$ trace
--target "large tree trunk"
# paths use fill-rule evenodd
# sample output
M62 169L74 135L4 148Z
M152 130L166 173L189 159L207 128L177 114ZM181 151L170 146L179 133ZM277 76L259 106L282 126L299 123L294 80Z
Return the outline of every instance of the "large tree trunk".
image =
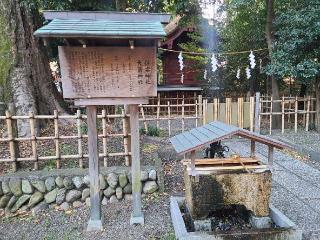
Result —
M274 10L274 1L272 0L266 0L267 15L266 28L266 37L268 48L269 53L269 57L272 63L272 56L274 39L273 30ZM280 99L279 92L279 87L278 82L274 75L271 75L270 78L271 78L272 94L274 100L278 100ZM281 115L273 115L273 122L272 120L273 125L272 128L276 129L281 127ZM273 106L273 111L276 112L281 112L281 108L280 103L274 103Z
M34 31L41 26L42 20L37 8L32 10L26 8L19 0L1 0L1 11L7 22L7 31L12 43L12 49L14 61L10 71L9 79L12 92L12 98L17 115L28 115L29 110L37 114L49 114L55 109L62 111L61 103L63 102L62 96L58 92L54 85L46 52L40 41L33 36ZM18 131L20 136L25 136L30 134L29 124L28 121L20 121L18 124Z

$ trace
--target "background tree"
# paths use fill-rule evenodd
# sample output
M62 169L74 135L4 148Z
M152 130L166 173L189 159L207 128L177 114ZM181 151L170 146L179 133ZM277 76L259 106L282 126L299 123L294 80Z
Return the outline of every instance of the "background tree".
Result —
M311 0L306 0L297 2L292 0L281 6L275 19L275 30L274 34L275 40L274 48L271 57L273 61L271 61L267 68L267 73L282 78L290 78L301 85L300 95L303 96L308 88L310 92L314 86L317 98L317 106L320 107L320 81L319 77L320 73L320 65L319 61L320 51L320 5ZM317 126L320 127L320 121L319 110L318 108L317 121Z
M221 40L220 51L225 52L239 52L252 49L265 49L267 46L265 38L266 13L264 1L260 0L257 1L253 0L246 1L238 0L233 1L226 1L226 9L225 9L227 16L225 23L219 26L219 32ZM248 53L227 55L223 57L227 64L222 69L222 77L225 84L225 90L229 92L236 92L240 95L246 94L248 91L252 96L256 91L267 92L268 87L265 73L260 68L260 60L263 67L268 61L268 51L261 51L259 52L254 52L257 64L254 70L251 70L251 78L247 80L245 70L249 65ZM240 70L240 79L236 78L238 67Z
M44 24L44 20L40 12L42 9L59 10L104 10L135 11L165 11L166 1L143 1L131 0L127 1L121 0L94 0L90 1L84 0L73 1L65 0L46 0L42 1L36 0L2 0L0 3L0 12L4 19L1 19L6 27L7 36L9 40L8 45L5 40L1 38L0 50L3 56L9 47L12 58L12 64L3 64L1 68L2 72L1 86L9 86L11 90L10 101L14 103L15 111L17 115L28 115L29 110L37 114L52 114L53 110L66 111L66 105L57 90L54 84L49 66L49 60L47 52L41 41L33 36L34 31ZM18 130L20 136L24 136L30 134L28 122L19 121ZM51 57L57 57L55 52ZM6 78L6 85L2 84ZM0 94L4 92L1 89Z

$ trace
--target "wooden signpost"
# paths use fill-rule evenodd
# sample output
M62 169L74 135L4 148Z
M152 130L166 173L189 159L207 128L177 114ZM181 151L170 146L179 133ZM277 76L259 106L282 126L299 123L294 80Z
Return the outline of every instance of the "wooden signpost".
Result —
M136 47L132 50L127 47L89 47L85 48L79 47L59 47L59 56L61 69L63 93L65 98L81 99L102 98L137 98L153 96L157 96L156 59L156 47Z
M148 97L157 96L157 75L156 52L158 41L166 35L162 27L163 16L151 14L125 15L123 22L124 15L120 13L101 13L99 19L92 19L92 14L87 12L79 12L75 15L68 15L63 17L57 12L54 19L47 25L37 30L33 35L44 38L44 42L52 38L60 38L66 45L58 47L61 72L61 76L64 98L74 99L74 105L85 106L87 110L89 162L90 190L90 199L91 205L90 218L87 229L89 231L103 230L101 207L99 176L99 165L97 125L97 105L125 105L125 109L130 115L131 141L132 183L133 209L130 220L131 224L144 224L144 216L141 209L141 180L140 157L139 126L138 116L139 112L138 104L148 104ZM143 16L144 21L137 21L137 17ZM115 21L115 17L120 18Z
M99 181L99 158L98 158L96 121L97 115L97 105L108 105L123 104L128 105L130 117L131 138L132 178L133 209L130 221L133 224L144 224L144 217L141 208L141 180L140 157L139 126L139 111L138 104L146 104L149 96L156 96L156 47L139 47L130 50L128 47L59 47L59 55L61 67L62 83L65 98L75 98L75 105L87 106L87 110L89 161L90 192L91 211L87 231L102 230L102 222L101 205Z

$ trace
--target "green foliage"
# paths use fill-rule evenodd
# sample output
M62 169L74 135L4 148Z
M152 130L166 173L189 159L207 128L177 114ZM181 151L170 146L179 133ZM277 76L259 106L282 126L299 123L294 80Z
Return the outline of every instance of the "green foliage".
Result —
M140 128L139 131L141 135L145 135L159 137L164 136L164 130L153 126L148 126L148 130L147 132L144 128Z
M199 5L199 1L197 0L172 0L171 3L170 8L169 8L171 12L176 14L182 16L182 18L179 24L182 25L186 26L191 25L195 25L199 24L201 13L201 9Z
M10 97L8 93L8 81L7 83L8 76L12 62L11 43L8 36L7 37L6 26L5 22L2 15L1 17L0 15L0 101L2 101L7 102L9 97Z
M228 63L222 72L227 89L245 92L250 89L250 85L254 82L267 86L267 82L264 82L268 75L274 75L278 77L279 81L287 77L291 77L298 82L310 85L315 78L319 76L320 34L319 20L320 18L320 6L312 0L294 1L296 0L279 0L274 3L274 7L275 15L273 24L274 32L274 47L271 59L269 59L269 55L267 50L255 53L257 65L249 82L244 73L245 67L249 65L248 58L248 54L243 54L231 55L225 58ZM226 2L227 16L227 20L226 24L220 28L220 35L222 39L221 51L240 51L254 49L267 48L265 37L266 19L266 5L265 0L230 0ZM235 78L238 66L243 71L239 80ZM260 64L258 59L261 59L262 70L258 69Z
M272 57L273 61L267 68L267 73L277 75L281 77L291 77L300 82L301 83L308 84L312 83L314 79L320 75L320 65L319 61L320 51L320 6L315 4L310 0L307 0L299 2L291 1L291 3L288 7L278 14L275 23L276 30L275 34L276 40Z
M189 41L182 43L179 44L179 46L182 50L190 52L203 53L205 52L205 48L201 47L203 39L203 38L199 32L192 32L187 34L188 38L189 36ZM199 69L199 67L203 69L204 65L206 65L208 62L208 58L202 55L194 55L186 54L185 53L184 58L187 59L194 61L195 64L192 67L195 69Z
M219 29L221 40L221 52L238 52L246 50L267 48L267 45L265 39L265 31L266 17L265 0L259 0L255 1L251 0L247 1L241 0L231 0L226 3L227 18L226 25L221 26ZM222 72L223 81L225 84L225 91L236 91L240 94L243 94L250 90L250 85L255 81L257 85L261 84L261 80L266 79L266 75L259 70L255 70L252 74L252 79L250 80L246 79L245 69L249 64L248 53L241 54L237 54L224 56L221 60L225 60L227 63ZM256 61L257 65L255 69L259 69L259 59L262 59L262 67L268 62L268 51L262 51L260 52L255 52ZM236 75L238 67L241 69L240 79L236 79Z

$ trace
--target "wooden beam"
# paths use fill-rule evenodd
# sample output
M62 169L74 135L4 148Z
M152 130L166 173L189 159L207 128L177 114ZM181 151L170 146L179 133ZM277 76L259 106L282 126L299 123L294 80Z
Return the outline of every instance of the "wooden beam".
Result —
M87 231L103 231L102 221L101 206L100 195L99 172L99 162L98 147L97 122L97 110L96 106L87 106L87 114L88 136L89 163L90 190L90 201L91 205L90 212L90 219L87 227Z
M265 169L269 166L265 165L249 166L245 166L239 165L241 166L226 166L208 167L196 167L195 170L198 174L201 171L215 171L232 170L238 170L255 169ZM187 167L187 169L190 175L192 172L192 171L191 167Z
M244 157L235 159L229 158L222 158L212 159L208 158L204 159L195 159L195 166L200 165L219 165L219 164L223 165L228 164L232 164L239 163L239 159L244 163L259 163L259 160L255 158L249 158ZM186 159L181 161L181 163L184 165L188 165L192 162L191 161L190 159Z
M141 180L140 157L140 148L139 125L139 109L138 105L129 105L130 116L131 138L131 148L132 166L131 170L132 176L132 192L133 202L131 218L130 220L130 224L144 224L144 216L142 212L141 201L141 187L142 189Z
M124 105L131 104L148 104L148 99L146 98L92 98L90 99L76 99L74 102L75 106L83 106L96 105L94 106L103 105L121 105L126 104Z

